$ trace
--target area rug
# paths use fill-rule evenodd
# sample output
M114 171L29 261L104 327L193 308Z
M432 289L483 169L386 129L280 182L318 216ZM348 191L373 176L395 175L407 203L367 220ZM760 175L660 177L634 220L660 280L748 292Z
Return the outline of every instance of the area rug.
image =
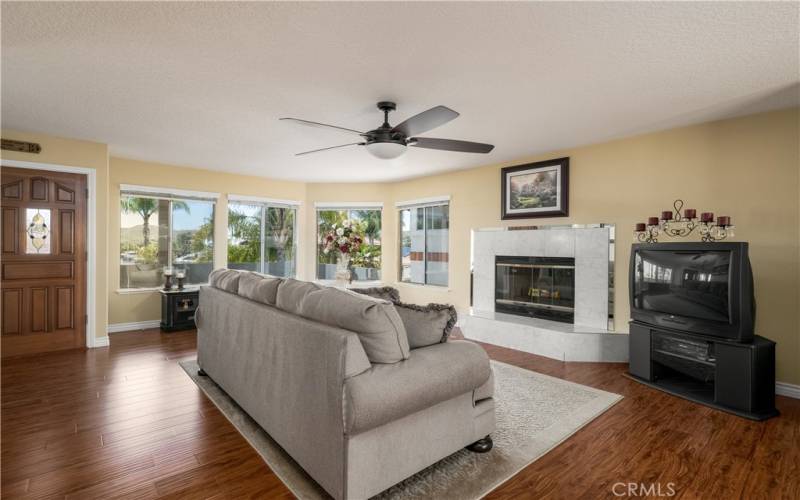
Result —
M622 396L526 370L500 362L491 361L495 376L496 430L492 435L494 447L490 453L478 454L462 449L374 497L378 499L479 499L579 430L620 400ZM300 500L311 500L331 498L279 446L220 388L210 378L197 376L198 365L194 359L179 363L187 373L262 457L273 471Z

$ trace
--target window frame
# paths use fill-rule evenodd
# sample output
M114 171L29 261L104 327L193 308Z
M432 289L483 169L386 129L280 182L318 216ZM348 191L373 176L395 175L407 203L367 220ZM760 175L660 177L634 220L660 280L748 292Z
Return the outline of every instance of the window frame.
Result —
M381 228L381 267L378 269L380 273L380 277L378 281L383 282L383 266L384 262L383 257L383 250L384 244L382 235L384 230L383 218L384 212L384 207L382 202L316 202L315 206L315 249L314 272L314 280L319 280L323 281L327 279L319 276L320 252L320 235L319 231L320 225L320 219L319 215L320 211L347 211L347 218L351 219L351 211L356 211L375 210L380 212Z
M451 270L450 261L451 249L450 226L450 210L451 202L449 196L444 196L396 203L397 215L397 238L398 244L397 248L398 278L397 282L405 285L435 287L437 289L449 289ZM426 208L448 207L447 226L447 252L448 256L447 265L447 284L428 283L428 216ZM403 235L403 227L402 214L405 209L409 211L423 209L422 217L417 217L416 227L418 227L420 218L423 222L421 229L409 227L409 231L423 231L424 251L423 249L424 282L420 283L409 280L403 280L403 257L402 253Z
M173 267L173 227L173 202L177 201L184 202L194 202L209 203L211 207L211 219L212 229L211 233L212 265L212 271L215 264L215 253L217 242L215 237L216 215L219 193L189 191L177 189L127 185L120 185L118 208L120 207L119 217L120 223L118 233L121 237L122 226L121 221L123 213L120 206L123 199L128 198L144 198L168 202L168 213L169 241L167 247L167 261L169 267ZM144 293L162 289L162 285L147 287L124 287L120 285L117 291L121 294ZM207 280L202 283L186 283L191 287L197 287L208 284ZM121 257L117 267L121 277L122 267Z
M226 234L230 225L230 209L231 205L241 205L258 206L260 209L260 251L259 272L265 274L265 265L269 264L265 259L267 250L266 243L266 230L267 210L270 208L289 209L294 211L292 230L292 245L293 261L292 272L290 276L283 276L286 278L296 278L297 274L298 254L299 245L298 244L298 223L299 205L288 202L282 202L256 199L247 197L229 196L226 217L227 221L226 226ZM225 247L226 263L227 261L229 239L226 235Z

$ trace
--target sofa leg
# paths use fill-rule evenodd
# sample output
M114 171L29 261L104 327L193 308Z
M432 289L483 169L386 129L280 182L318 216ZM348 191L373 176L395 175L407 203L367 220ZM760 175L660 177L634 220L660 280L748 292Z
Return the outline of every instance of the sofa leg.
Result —
M493 447L493 440L488 434L487 436L467 446L466 449L473 452L478 453L485 453L490 451Z
M199 376L206 377L208 376L206 372L201 368L199 370L198 368L197 375Z

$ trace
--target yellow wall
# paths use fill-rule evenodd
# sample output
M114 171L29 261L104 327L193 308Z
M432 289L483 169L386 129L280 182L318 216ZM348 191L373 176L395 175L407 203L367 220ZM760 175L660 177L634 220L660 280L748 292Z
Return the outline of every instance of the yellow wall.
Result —
M516 225L612 222L617 228L615 316L618 331L626 331L629 312L627 280L631 238L633 225L672 207L673 199L680 198L686 201L687 207L731 216L736 226L736 240L750 242L750 254L754 272L758 307L757 333L777 341L778 380L796 384L800 383L800 227L800 146L799 109L786 110L697 125L526 158L507 164L490 166L396 183L392 187L392 200L400 200L450 194L450 290L400 284L401 296L411 302L445 301L455 304L462 312L469 303L470 228ZM570 217L509 221L500 221L500 167L562 156L570 156ZM397 264L386 260L385 279L397 276ZM396 235L397 217L390 217L384 235ZM397 245L385 237L385 244Z
M106 337L108 312L107 293L108 246L107 242L108 212L108 148L105 144L61 138L45 135L2 129L2 138L39 143L43 150L38 154L24 153L2 150L2 159L47 164L95 169L96 175L96 226L96 267L95 310L95 338Z
M258 177L229 174L215 171L124 159L111 157L110 161L109 204L111 211L108 224L110 248L118 249L120 236L120 184L127 184L221 193L215 209L215 242L227 242L227 195L232 194L301 201L298 216L299 249L307 247L304 236L305 205L305 183L265 179ZM109 324L116 324L160 319L160 298L156 291L140 291L133 293L119 293L120 271L119 251L111 252L109 260L108 285L109 294ZM215 267L224 267L226 263L226 244L215 244ZM298 274L304 276L303 260L298 260Z

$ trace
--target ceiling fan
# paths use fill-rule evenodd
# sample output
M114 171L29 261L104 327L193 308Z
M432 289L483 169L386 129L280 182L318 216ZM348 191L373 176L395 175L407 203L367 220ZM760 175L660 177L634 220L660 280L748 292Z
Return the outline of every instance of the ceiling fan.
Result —
M363 137L362 141L297 153L297 156L351 146L363 146L375 157L383 159L393 159L403 154L408 146L423 148L458 152L479 153L488 153L493 150L494 145L466 141L421 137L416 136L446 123L458 117L459 113L440 105L418 114L393 127L388 122L388 113L397 109L394 102L383 101L377 103L377 107L384 113L384 123L376 129L364 132L337 126L295 118L279 118L304 125L336 129Z

